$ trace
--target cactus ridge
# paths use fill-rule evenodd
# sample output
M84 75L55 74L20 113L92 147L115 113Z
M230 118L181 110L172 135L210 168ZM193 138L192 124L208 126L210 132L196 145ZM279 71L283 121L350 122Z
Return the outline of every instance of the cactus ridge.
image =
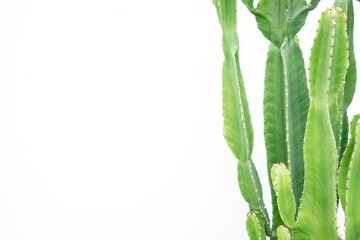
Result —
M346 184L345 188L346 194L345 204L346 208L345 207L346 224L345 222L346 228L346 239L360 239L360 227L359 229L360 223L360 211L357 205L359 203L360 195L360 127L359 122L360 124L360 119L358 119L356 123L355 134L354 132L355 139L354 143L353 154L350 160L348 171Z
M346 210L346 183L348 179L348 170L350 162L350 160L352 157L353 152L355 143L355 134L356 124L357 122L360 118L360 114L356 115L355 115L350 123L350 129L351 137L344 153L342 159L338 173L338 191L342 206L343 209Z
M347 109L352 101L354 95L356 82L356 64L354 50L353 32L354 30L354 15L353 4L352 0L335 0L334 5L344 10L347 18L346 21L348 39L349 55L349 67L346 75L344 88L343 93L343 112L341 130L340 153L339 159L341 160L341 156L345 149L348 139L348 124Z

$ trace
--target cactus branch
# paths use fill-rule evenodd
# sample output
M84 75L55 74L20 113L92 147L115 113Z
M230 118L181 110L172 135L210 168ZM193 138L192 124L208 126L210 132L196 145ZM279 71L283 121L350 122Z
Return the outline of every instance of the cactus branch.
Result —
M294 228L295 224L295 220L296 206L295 200L291 186L291 182L290 173L286 167L282 162L278 164L274 164L271 170L271 175L277 198L278 207L281 217L286 225L291 228Z
M282 61L281 50L271 43L270 42L267 58L265 77L264 106L264 130L267 153L267 168L269 172L273 164L280 162L287 164L288 158L288 146L286 140L287 138L285 128L286 130L286 116L287 118L286 109L285 88L284 69ZM276 195L273 189L273 185L270 184L272 196L273 208L273 225L277 227L283 223L277 208L276 199ZM268 174L269 182L272 183L271 174Z
M261 215L257 212L249 212L247 216L246 226L247 232L249 236L250 240L266 240L266 236L264 226L264 221Z
M319 26L311 54L310 69L309 73L311 101L305 135L304 146L305 179L304 184L304 192L302 198L295 230L295 238L300 240L304 239L337 239L336 222L336 184L335 180L336 170L337 153L335 140L329 118L329 110L328 106L329 98L329 90L331 74L338 74L332 71L332 66L335 64L339 70L345 72L348 64L347 59L334 55L334 52L346 52L347 46L346 37L344 41L335 41L336 38L344 39L340 36L346 34L345 19L344 13L339 8L334 8L324 11L320 19ZM335 80L342 82L341 78Z
M348 179L346 185L346 199L345 203L346 207L345 211L346 219L346 239L351 240L360 239L360 210L358 205L360 201L360 124L360 119L356 123L356 128L354 134L355 138L352 158L350 158L350 162L348 170Z
M305 68L301 50L294 38L289 38L285 43L282 49L281 49L284 62L284 66L286 70L286 80L287 96L286 94L287 103L285 107L287 112L287 126L285 130L288 136L288 150L287 148L288 156L288 166L291 173L291 178L297 207L299 207L303 189L304 170L303 153L303 143L307 118L309 107L309 94L307 86Z
M338 192L341 202L343 209L346 210L346 185L348 174L348 170L350 162L350 160L352 157L354 148L355 138L355 131L357 122L360 118L360 114L354 116L350 124L350 129L351 137L346 149L345 149L341 163L338 173Z
M288 228L285 226L280 226L277 228L277 232L278 240L291 240L291 235Z
M353 38L354 28L354 19L353 0L335 0L334 5L343 9L347 17L347 30L349 49L349 66L347 74L345 80L345 84L343 94L344 94L343 99L343 103L342 120L343 118L341 129L340 156L344 152L348 139L348 127L347 109L352 101L354 95L356 84L356 64L354 50L354 42Z
M263 202L260 181L258 175L251 158L253 143L253 132L248 104L243 81L240 69L238 56L239 44L236 27L237 25L237 19L236 10L237 6L235 0L212 0L217 10L219 21L223 31L222 40L225 59L223 65L223 105L224 127L224 136L227 143L233 153L238 160L238 179L241 192L244 198L249 204L251 211L258 211L265 219L268 235L270 231L268 214Z

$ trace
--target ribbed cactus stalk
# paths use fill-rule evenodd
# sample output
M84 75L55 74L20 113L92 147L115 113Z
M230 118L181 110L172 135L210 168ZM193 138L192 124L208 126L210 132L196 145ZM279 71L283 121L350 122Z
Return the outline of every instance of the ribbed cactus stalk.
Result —
M236 0L213 0L223 32L223 50L225 57L223 65L223 100L224 136L228 145L238 161L238 179L241 193L249 205L250 211L247 217L246 226L250 239L257 239L304 240L341 239L338 235L336 218L339 201L345 211L346 219L346 239L352 240L360 239L360 211L358 205L360 200L360 114L354 117L349 126L347 114L347 110L353 98L356 82L356 72L353 36L354 17L352 0L335 0L334 7L323 12L320 19L310 58L309 71L309 84L307 83L303 57L296 35L304 24L309 11L313 10L321 0L313 0L308 4L303 0L260 0L256 8L253 5L253 0L241 0L256 18L259 30L270 42L266 66L264 101L265 142L267 153L267 165L273 204L273 220L271 225L262 197L262 189L257 172L251 157L253 145L253 131L247 99L239 63L239 42L237 32ZM348 130L352 136L348 142Z
M356 82L356 65L354 51L353 33L354 23L354 19L353 4L352 0L335 0L334 5L344 10L347 18L347 27L349 42L349 68L347 72L346 79L345 77L344 95L342 99L342 110L341 108L342 116L340 117L341 123L339 120L339 126L338 128L340 131L338 139L337 146L339 150L339 160L341 160L346 145L348 140L348 122L347 109L352 101L354 95Z
M259 29L270 42L268 53L265 76L264 97L264 131L267 154L267 166L273 202L273 232L275 233L277 226L283 224L277 209L276 198L270 178L270 170L273 164L281 162L288 166L292 174L293 188L297 206L299 206L303 189L304 169L302 144L304 140L305 127L309 105L309 94L306 79L306 74L302 52L296 39L296 35L305 23L308 12L315 8L320 0L311 1L308 5L305 1L267 0L260 0L256 8L254 8L252 0L242 0L249 10L255 15Z
M251 211L257 211L265 218L266 230L269 234L269 220L267 211L265 208L262 196L262 189L256 169L251 158L253 143L253 130L243 81L240 69L238 55L239 43L237 33L237 20L236 11L237 5L235 0L212 0L217 10L219 21L223 31L222 40L225 59L223 65L223 105L224 127L224 136L228 145L235 156L238 160L238 181L241 192L244 198L248 203Z

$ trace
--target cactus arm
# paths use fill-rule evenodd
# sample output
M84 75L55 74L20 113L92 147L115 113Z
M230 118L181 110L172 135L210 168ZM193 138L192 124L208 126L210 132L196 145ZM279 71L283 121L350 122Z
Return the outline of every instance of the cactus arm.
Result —
M360 115L359 114L354 116L350 124L350 129L351 137L346 149L344 152L342 160L340 166L338 174L338 192L341 202L343 209L346 210L346 204L345 206L346 198L346 185L348 173L349 164L353 154L355 139L355 134L356 124L359 119L360 119Z
M220 22L223 30L223 51L225 56L225 60L223 66L223 104L224 126L224 136L230 148L235 156L242 161L247 161L251 154L253 141L253 133L250 116L248 109L245 91L238 61L238 53L239 45L236 28L237 23L236 14L236 1L232 0L219 0L218 10Z
M261 214L260 214L256 212L249 212L247 216L246 227L248 235L250 239L251 240L266 240L266 236L264 227L264 221L262 218Z
M309 103L309 95L306 80L306 76L302 54L299 46L295 39L291 39L280 49L271 43L269 47L265 78L264 105L264 132L266 145L269 177L270 179L270 170L273 164L281 162L289 166L291 173L293 188L296 200L297 206L299 206L302 193L304 171L302 146ZM282 223L277 207L276 196L273 190L271 178L269 181L272 192L273 206L273 231Z
M295 224L295 220L296 206L295 200L291 186L291 182L290 173L286 167L282 162L278 164L274 164L271 170L271 174L272 180L275 190L277 197L277 201L278 207L281 217L286 225L290 227L290 228L294 228Z
M273 207L273 230L283 223L279 214L277 204L276 195L273 188L270 171L273 164L280 162L287 164L287 158L288 152L286 139L287 139L285 130L286 126L286 111L285 107L286 103L285 96L285 85L284 72L281 53L280 49L271 43L270 43L268 52L265 76L264 107L264 132L267 154L267 167L269 180L271 191Z
M262 197L262 189L258 175L255 167L251 159L245 162L238 161L238 179L239 185L242 195L249 205L250 211L256 211L262 214L266 222L266 230L267 234L270 234L270 223L267 211L264 204Z
M343 9L347 17L347 32L349 40L349 68L345 80L344 93L343 111L341 131L340 156L345 150L345 146L348 140L348 126L347 109L352 101L354 95L356 82L356 64L354 50L353 31L354 33L354 19L353 0L335 0L334 5Z
M343 91L348 64L348 51L341 48L333 48L333 53L334 59L332 62L330 86L329 87L329 100L328 102L330 119L336 143L337 148L340 153L341 134L341 130L343 113ZM346 31L338 31L334 33L334 45L337 46L345 44L347 50L348 48L347 36ZM346 18L338 18L336 24L340 24L342 26L346 26Z
M329 118L328 100L329 82L332 65L336 61L343 62L346 71L347 60L339 59L335 56L331 57L334 48L342 48L345 52L347 48L346 41L336 45L333 36L335 37L345 31L345 24L340 24L345 22L345 16L343 12L337 8L333 8L324 12L321 16L317 35L311 53L310 70L309 74L311 101L306 130L304 144L304 161L305 171L304 192L302 198L298 216L298 220L295 227L295 239L303 240L308 239L337 239L336 222L336 184L335 179L337 154L335 140Z
M288 124L285 130L287 130L288 156L289 169L291 173L291 177L293 189L297 205L298 207L300 204L300 199L302 195L304 179L303 143L307 118L309 107L309 94L306 79L306 75L302 53L299 45L294 38L289 38L282 49L282 53L284 61L285 70L286 74L287 100L286 108L287 112L287 120Z
M348 39L349 49L349 68L346 76L345 93L344 99L345 103L345 109L347 109L351 103L355 92L356 78L356 64L354 50L354 41L353 37L354 33L354 18L353 1L351 0L335 0L335 1L334 5L341 8L345 11L346 17L346 23Z
M260 182L255 168L251 158L253 143L253 132L247 100L243 81L240 69L238 56L239 44L236 28L237 24L236 5L236 0L214 0L223 33L222 40L225 59L223 65L223 105L224 127L224 136L227 143L233 153L238 160L238 177L240 190L244 198L249 204L251 210L260 212L266 220L267 227L269 223L268 215L263 202ZM269 226L267 228L269 233Z
M280 226L277 228L277 232L278 240L291 240L291 235L288 229L289 228L287 228L284 226Z
M349 180L347 181L346 200L346 206L345 213L347 221L346 222L346 240L353 240L360 239L360 211L359 207L360 197L360 129L359 124L360 120L356 121L355 140L355 144L352 159L350 159L350 162L348 174Z

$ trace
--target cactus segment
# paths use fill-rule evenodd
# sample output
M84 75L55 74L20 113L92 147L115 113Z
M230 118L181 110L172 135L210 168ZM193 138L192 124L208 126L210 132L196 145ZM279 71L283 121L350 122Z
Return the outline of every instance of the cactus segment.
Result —
M305 129L309 107L309 93L306 80L306 75L302 53L298 43L296 42L295 38L289 38L284 45L282 49L286 78L286 87L287 91L286 96L287 103L285 107L287 112L287 118L288 126L286 127L288 148L288 167L291 173L291 180L297 207L299 207L303 189L304 179L303 143L304 139Z
M250 239L251 240L266 240L266 236L264 228L264 221L262 218L261 214L260 214L256 212L249 212L247 216L246 227L248 235Z
M267 152L267 165L269 174L269 180L272 192L273 208L273 229L275 230L282 222L277 207L276 198L270 177L270 170L273 164L281 162L289 166L291 173L293 188L296 200L297 206L299 206L302 193L304 172L302 145L309 103L309 95L307 87L303 57L299 46L294 38L286 42L281 49L270 43L266 67L265 78L264 105L264 133Z
M311 10L315 9L320 1L321 0L312 0L308 5L305 0L298 0L296 1L290 1L289 8L288 6L289 22L289 27L288 32L289 38L293 37L298 33L305 23L308 14Z
M287 228L284 226L280 226L277 228L277 232L278 240L291 240L291 235L288 229L289 228Z
M346 219L346 240L353 240L360 239L360 210L358 206L360 199L360 126L360 119L356 123L356 129L354 134L355 138L353 153L352 159L350 157L350 162L348 170L348 179L346 185L346 201L345 203L346 207L345 211Z
M309 94L307 86L304 62L301 50L295 39L296 34L304 24L308 13L317 6L319 0L313 0L308 4L303 0L296 1L282 0L260 0L256 8L253 5L253 0L242 0L251 13L255 15L259 30L271 43L269 49L265 77L264 108L264 130L268 161L267 166L270 179L270 168L275 163L282 162L289 166L292 178L293 188L297 205L299 206L303 188L304 180L303 143L307 118L309 107ZM279 217L271 180L269 179L273 203L273 232L282 223ZM280 50L281 56L278 55Z
M354 148L355 138L356 123L360 118L360 114L354 116L350 124L350 129L351 137L346 149L345 149L341 163L339 170L338 177L338 192L341 202L341 204L344 210L346 210L346 204L345 206L346 198L346 185L348 174L348 170L350 162L350 160L352 157Z
M223 36L222 34L223 51L225 56L225 60L223 64L223 105L224 127L224 136L227 143L233 153L238 160L238 179L241 192L244 198L249 204L251 211L257 211L261 213L266 220L267 230L269 233L269 218L263 202L261 186L256 170L252 161L251 156L253 145L253 130L243 81L240 69L238 56L239 44L236 27L237 26L236 1L232 0L213 0L218 14L220 24L222 28Z
M272 180L275 190L277 197L277 201L278 207L281 217L286 225L290 227L290 228L294 228L295 224L295 220L296 206L295 200L291 186L291 182L290 173L286 167L282 162L278 164L274 164L271 170L271 174Z
M343 103L343 111L341 133L341 138L340 155L345 151L345 147L347 143L348 139L348 126L347 113L347 109L352 101L354 95L356 83L356 64L354 50L354 42L353 38L354 28L354 19L353 0L335 0L334 5L343 9L345 12L347 19L347 30L349 49L349 65L347 74L345 80Z
M332 58L331 65L330 83L328 96L329 114L332 127L336 143L337 149L341 150L340 149L342 120L343 112L343 91L348 64L348 50L347 52L348 46L346 30L340 28L336 28L333 35L334 39L334 46L340 46L345 45L341 48L334 47L330 57ZM337 18L336 25L346 26L346 18Z
M267 58L265 77L264 106L264 133L267 152L267 169L269 173L273 164L280 162L287 164L288 158L288 148L286 140L287 138L285 128L286 130L286 113L285 84L283 62L280 49L271 43L270 42ZM274 191L271 178L271 174L268 174L272 196L273 208L273 228L276 228L283 223L277 208L276 199L276 195Z
M337 165L337 154L336 145L329 117L329 109L328 105L329 97L329 88L332 70L333 63L337 66L341 64L342 59L337 59L333 52L346 52L347 46L347 42L344 43L333 40L346 31L344 14L339 8L334 8L324 11L320 19L318 31L311 53L310 70L309 76L311 100L310 109L307 122L304 143L304 159L305 173L304 190L298 215L298 220L295 227L295 239L301 240L310 239L337 239L336 222L336 184L335 180ZM346 60L343 64L346 71ZM342 81L342 79L337 79L337 81Z
M253 163L250 158L250 160L246 162L238 161L238 180L240 189L243 196L245 200L249 205L250 211L256 211L262 214L264 218L268 221L268 214L263 202L262 195L262 189L256 169ZM269 222L266 222L267 226L267 231L269 231Z
M225 60L223 66L223 104L224 126L224 136L230 148L235 156L241 161L247 161L251 155L253 144L253 130L243 81L240 69L238 56L239 44L236 27L237 23L236 12L236 1L230 0L218 0L219 5L217 6L219 14L219 18L223 31L223 51L225 56Z
M258 27L264 36L266 38L279 48L280 48L282 44L285 39L287 32L287 14L285 6L281 0L260 0L256 8L254 8L253 4L253 0L241 0L247 7L251 13L255 15Z

